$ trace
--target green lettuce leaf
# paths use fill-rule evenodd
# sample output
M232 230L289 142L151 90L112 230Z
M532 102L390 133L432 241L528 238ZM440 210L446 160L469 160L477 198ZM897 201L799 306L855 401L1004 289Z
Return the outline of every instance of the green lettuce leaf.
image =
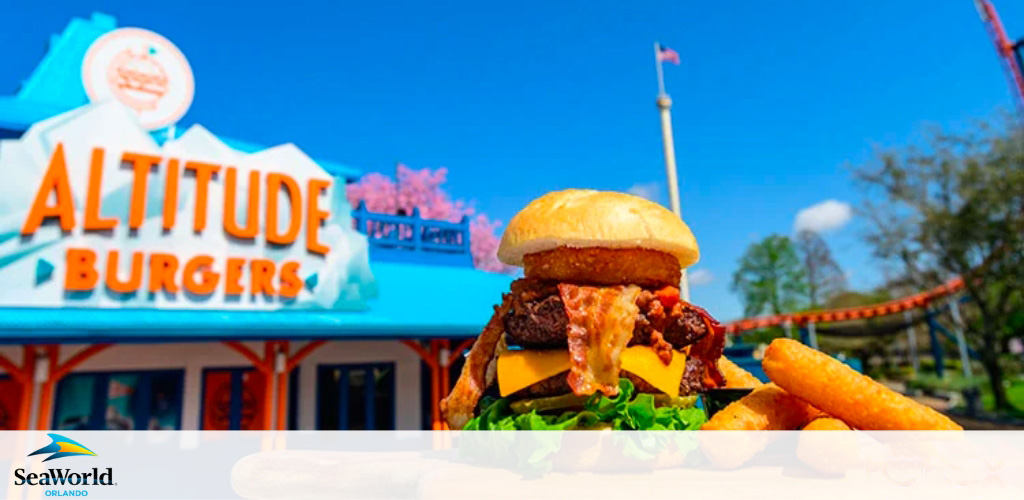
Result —
M539 413L535 410L528 413L519 414L511 410L509 399L488 399L481 402L482 413L467 423L464 430L562 430L608 428L619 430L696 430L706 421L704 412L696 407L666 406L657 406L653 394L636 393L635 388L628 379L620 379L620 391L616 397L610 398L600 393L595 393L585 402L583 411L566 411L559 414Z

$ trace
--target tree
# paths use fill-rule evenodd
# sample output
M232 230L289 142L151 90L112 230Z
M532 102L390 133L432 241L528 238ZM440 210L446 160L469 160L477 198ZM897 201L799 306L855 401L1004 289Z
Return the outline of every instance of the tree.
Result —
M804 270L806 277L809 306L814 310L846 288L846 279L840 267L835 261L827 244L816 231L802 230L797 237L797 245L803 261Z
M766 313L777 314L794 311L801 307L807 290L806 279L798 253L791 239L781 235L771 235L761 241L751 244L740 259L739 268L734 273L731 288L734 292L739 293L744 304L744 313L747 317Z
M1006 351L1009 338L1023 333L1012 326L1024 303L1024 143L1024 131L1009 126L999 130L983 124L973 130L960 134L935 130L928 133L923 146L880 151L872 162L854 168L854 174L867 195L862 211L871 222L872 228L867 238L879 258L902 265L905 281L916 285L917 289L927 289L956 276L964 277L966 293L972 301L964 308L967 341L978 352L989 379L997 411L1010 409L1003 384L1004 372L1000 359Z
M500 221L492 221L484 214L478 214L472 206L461 200L453 200L442 186L446 181L447 171L444 167L433 170L427 168L416 170L399 164L396 168L397 183L391 177L378 173L368 173L359 181L346 186L346 196L354 208L364 201L368 211L377 213L411 215L417 208L421 218L459 223L465 215L470 217L470 249L475 267L482 270L497 272L511 272L512 268L500 262L495 255L500 242L494 231L500 226Z

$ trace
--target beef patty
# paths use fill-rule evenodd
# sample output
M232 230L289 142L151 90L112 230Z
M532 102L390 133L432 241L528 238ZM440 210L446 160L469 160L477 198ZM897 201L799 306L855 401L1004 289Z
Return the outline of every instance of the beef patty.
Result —
M557 287L558 283L525 278L514 281L511 286L513 298L512 307L504 318L505 331L510 342L528 349L543 349L564 348L568 346L567 337L568 317ZM650 345L653 332L660 332L665 341L678 349L695 343L708 333L707 325L699 312L681 301L666 307L652 290L643 289L637 300L639 312L629 345Z

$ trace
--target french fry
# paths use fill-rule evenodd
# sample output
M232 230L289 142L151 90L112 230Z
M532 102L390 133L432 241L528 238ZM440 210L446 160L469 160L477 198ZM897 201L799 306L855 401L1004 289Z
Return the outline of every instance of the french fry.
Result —
M760 380L724 356L718 359L718 368L725 378L726 383L725 388L755 388L764 385Z
M819 413L818 411L774 384L764 384L754 389L751 393L721 410L702 426L700 430L795 430ZM752 432L727 432L725 433L699 433L702 453L711 463L720 468L731 469L741 466L763 450L770 440L770 433Z
M853 433L810 433L799 433L797 444L797 457L806 465L814 470L827 475L840 475L844 473L857 462L859 454L858 440ZM840 420L829 416L821 416L813 420L802 428L806 431L851 431L850 427Z
M870 430L963 430L960 426L935 410L903 396L831 357L791 339L774 339L767 349L762 364L766 373L773 382L799 398L857 429Z
M795 430L819 414L816 409L774 384L766 384L756 388L748 395L722 409L700 428L703 430Z
M830 417L825 416L816 418L806 425L801 429L806 431L817 430L847 431L852 430L847 424L840 420Z

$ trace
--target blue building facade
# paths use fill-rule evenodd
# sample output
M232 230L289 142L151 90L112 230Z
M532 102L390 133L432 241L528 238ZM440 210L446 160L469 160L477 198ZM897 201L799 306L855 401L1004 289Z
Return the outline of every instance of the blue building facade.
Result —
M436 401L446 393L468 341L477 334L512 277L474 270L470 249L468 220L454 223L372 213L347 203L343 186L358 179L359 169L307 155L292 143L265 147L178 121L190 104L195 83L186 59L170 41L146 30L118 27L114 18L96 13L88 19L73 19L62 33L52 35L44 58L13 95L0 98L0 283L0 429L408 429L441 426Z

